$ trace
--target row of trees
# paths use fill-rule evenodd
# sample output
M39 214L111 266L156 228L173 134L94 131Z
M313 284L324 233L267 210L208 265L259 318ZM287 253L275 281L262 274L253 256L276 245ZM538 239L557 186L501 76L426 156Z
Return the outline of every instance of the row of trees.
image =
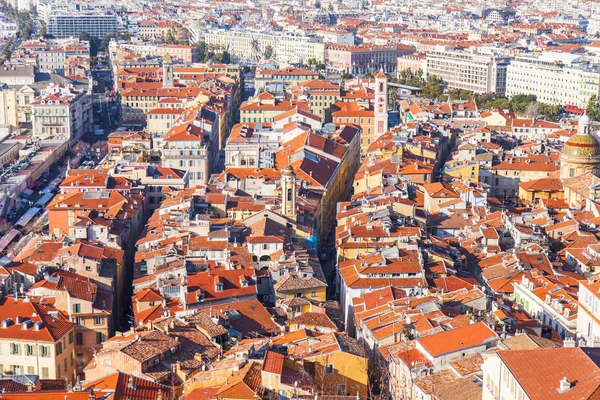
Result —
M444 101L448 100L448 96L444 94L444 84L437 76L433 75L429 76L427 79L423 79L423 74L421 70L419 70L415 73L414 74L407 70L401 72L398 78L393 77L389 79L391 83L396 83L420 88L423 97L430 99L438 99Z
M97 53L107 52L111 39L122 40L130 40L131 36L127 33L122 35L114 34L107 34L104 38L100 38L93 36L86 32L82 32L79 37L80 40L88 41L90 45L90 56L95 57L99 54Z
M480 109L497 109L508 110L517 114L524 115L533 118L544 115L547 119L554 121L558 120L563 109L559 106L542 103L537 101L537 97L531 94L527 95L524 94L515 96L510 99L502 95L496 94L478 94L467 90L451 88L446 90L443 82L438 78L434 76L430 76L424 80L420 70L413 74L410 70L401 71L398 78L390 78L390 82L393 82L421 88L423 98L436 99L443 101L455 100L475 101L477 105ZM600 119L600 109L598 106L598 99L594 97L590 100L590 104L587 111L591 118Z

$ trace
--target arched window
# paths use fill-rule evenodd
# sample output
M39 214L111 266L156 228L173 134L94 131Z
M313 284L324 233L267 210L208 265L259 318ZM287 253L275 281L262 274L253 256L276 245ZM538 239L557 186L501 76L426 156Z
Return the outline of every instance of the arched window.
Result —
M290 187L287 191L287 201L292 201L292 190Z

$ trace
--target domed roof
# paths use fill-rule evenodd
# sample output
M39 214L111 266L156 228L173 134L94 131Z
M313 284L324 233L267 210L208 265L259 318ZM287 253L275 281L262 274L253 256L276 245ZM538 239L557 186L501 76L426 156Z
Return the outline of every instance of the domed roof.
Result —
M591 122L588 116L584 114L579 120L579 128L576 134L569 139L563 148L562 154L564 157L588 159L594 157L600 157L600 144L594 136L590 134L590 128Z
M587 159L593 157L600 157L600 144L594 136L588 133L579 133L572 136L566 143L563 148L562 155L571 158L578 158Z

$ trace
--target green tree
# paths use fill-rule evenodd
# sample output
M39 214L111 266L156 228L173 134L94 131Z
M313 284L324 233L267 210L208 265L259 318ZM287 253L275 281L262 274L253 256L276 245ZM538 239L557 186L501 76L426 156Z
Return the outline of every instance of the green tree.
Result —
M444 85L442 81L435 75L430 75L427 79L421 86L422 94L425 97L430 99L441 98L444 93Z
M265 49L264 54L264 58L268 60L273 58L274 54L274 50L272 46L268 45Z
M493 105L490 107L484 107L488 109L491 108L502 110L506 110L511 108L511 104L509 100L506 98L499 98L490 103Z
M551 105L540 103L539 102L540 106L541 112L545 117L547 119L554 122L558 121L560 117L560 115L562 111L562 107L561 107L557 105Z
M206 42L202 41L201 41L196 44L196 48L198 49L199 60L206 62L207 60L207 47Z
M588 104L586 108L586 113L589 118L594 121L600 121L600 108L598 102L598 98L595 94L590 97Z
M511 99L512 111L516 113L524 113L529 105L537 100L537 95L528 94L528 95L521 94L515 96Z
M172 31L173 30L169 30L165 38L165 42L169 44L174 44L177 42L175 37Z

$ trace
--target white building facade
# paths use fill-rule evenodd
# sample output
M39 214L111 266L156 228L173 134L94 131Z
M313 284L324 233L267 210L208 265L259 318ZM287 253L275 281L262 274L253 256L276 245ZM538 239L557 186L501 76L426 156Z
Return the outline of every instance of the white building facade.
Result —
M588 280L590 281L580 281L578 294L579 310L577 317L577 330L580 340L579 346L600 347L600 295L598 291L600 290L600 281Z
M439 46L434 50L427 53L426 60L426 68L427 76L434 75L446 82L450 88L454 88L472 91L478 93L493 93L504 94L506 90L507 68L510 61L509 57L486 54L481 54L472 52L458 51L446 46Z
M574 105L585 109L591 96L600 94L600 72L597 65L592 64L583 56L553 52L546 52L538 56L534 55L528 55L517 57L511 62L508 68L506 95L510 98L520 94L535 94L538 102L554 105Z
M239 31L219 29L215 29L205 33L205 40L207 44L217 46L221 49L226 50L237 58L241 64L250 64L255 54L253 47L253 42L257 42L261 53L264 53L268 46L273 50L273 58L282 63L293 64L305 63L309 59L314 59L318 62L324 62L325 52L325 47L321 38L306 36L284 35L273 33L265 33L246 31Z

